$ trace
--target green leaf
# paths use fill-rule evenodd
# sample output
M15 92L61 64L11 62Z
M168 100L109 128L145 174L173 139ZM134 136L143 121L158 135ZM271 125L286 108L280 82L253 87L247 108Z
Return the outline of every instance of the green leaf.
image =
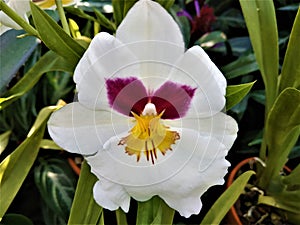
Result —
M217 200L205 216L201 223L202 224L219 224L231 207L236 201L240 195L240 194L244 192L244 188L246 185L251 176L255 174L255 172L253 171L247 171L238 177L229 187Z
M222 71L227 79L230 79L245 75L258 70L258 65L255 58L254 54L248 54L238 58L238 59L230 63L223 67L222 66Z
M34 174L35 182L43 199L47 205L53 212L61 217L66 221L67 221L75 191L76 178L71 168L68 163L61 159L57 158L50 158L46 159L40 159L40 166L35 167Z
M118 209L117 211L116 209L116 214L117 224L120 225L128 225L127 221L126 214L122 209Z
M266 93L266 113L270 110L277 96L277 84L279 64L278 37L276 18L274 5L272 0L240 0L241 5L243 14L245 18L246 23L257 62L265 85Z
M43 55L40 59L24 76L21 80L0 98L0 111L29 91L39 80L43 74L49 71L64 71L72 73L75 67L75 65L70 64L64 59L53 52L50 51Z
M102 208L94 201L93 196L93 187L95 183L98 179L90 172L90 168L88 164L84 161L82 165L79 179L73 202L69 219L68 223L69 225L78 224L97 224L98 221L101 221L101 219L103 212Z
M157 196L154 196L153 198L145 202L138 202L138 209L136 223L137 225L141 224L146 225L167 224L172 224L175 211L168 206L164 201Z
M46 149L59 150L64 150L56 144L53 140L46 139L42 139L40 143L40 148Z
M10 130L5 132L1 134L0 135L0 156L8 144L10 135L11 135L11 131Z
M200 38L196 43L200 45L201 47L205 49L206 48L210 48L216 45L216 44L225 42L227 39L225 34L221 31L212 31L214 32L207 33Z
M262 176L260 180L260 185L263 189L267 189L269 187L270 183L274 177L279 176L280 172L287 160L290 152L292 148L295 144L299 136L300 132L300 91L294 88L287 88L279 95L270 111L270 112L266 121L265 135L268 152L268 156L266 160L267 167L263 171Z
M129 9L134 5L137 0L121 0L123 1L117 0L112 0L113 12L114 12L113 15L115 22L116 25L118 26L122 21L126 15Z
M51 17L37 6L34 3L30 2L32 16L33 16L34 23L39 33L40 37L47 47L59 55L63 57L73 65L77 64L83 54L85 49L67 34Z
M283 183L287 185L300 185L300 178L299 180L300 174L300 165L299 163L297 167L296 165L296 168L292 170L292 171L289 175L283 176Z
M112 22L99 11L100 10L94 9L95 14L97 18L99 24L104 27L112 31L113 32L117 31L116 30L116 27L114 23Z
M16 195L26 177L36 158L38 153L40 142L43 136L47 120L50 115L57 107L46 107L41 110L36 119L36 120L28 134L26 139L22 142L14 152L9 155L1 162L0 167L0 197L0 218L2 218L11 203Z
M1 221L0 225L34 225L32 221L30 219L23 215L19 214L14 214L10 213L12 214L6 214Z
M227 86L226 93L226 110L228 110L240 102L248 93L256 81L244 84Z
M174 4L175 0L156 0L156 2L157 2L163 6L166 10L169 10L172 6Z
M299 9L295 19L293 27L291 33L283 64L281 73L280 86L280 92L284 90L285 88L290 87L294 87L298 89L300 88L300 62L299 64L300 52L298 46L300 42L300 7Z
M24 34L24 31L16 30L11 30L6 32L0 36L0 43L1 41L0 50L1 54L0 55L0 66L1 70L0 83L0 94L7 89L6 87L17 72L24 63L25 63L37 46L38 44L37 38L28 36L21 38L17 38L18 35Z

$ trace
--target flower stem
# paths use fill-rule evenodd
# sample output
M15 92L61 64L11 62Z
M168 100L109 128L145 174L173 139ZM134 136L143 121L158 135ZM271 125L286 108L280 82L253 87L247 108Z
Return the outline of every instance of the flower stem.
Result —
M65 32L69 35L70 35L70 31L67 20L65 14L62 3L62 0L55 0L55 1L57 8L58 12L62 25L63 28Z
M34 36L39 37L37 30L36 30L26 21L21 17L13 10L3 1L1 0L0 3L0 9L13 20L19 25L29 34Z

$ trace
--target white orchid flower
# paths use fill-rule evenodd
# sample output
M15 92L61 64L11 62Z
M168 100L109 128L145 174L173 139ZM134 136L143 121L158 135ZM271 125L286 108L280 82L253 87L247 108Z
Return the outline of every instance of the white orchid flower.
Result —
M28 22L28 15L27 15L30 11L30 0L5 0L6 4L19 15L26 21ZM2 11L0 11L0 35L7 31L7 30L14 29L19 30L23 28L19 25ZM56 7L55 0L33 0L33 2L43 9L52 9L52 10L56 9ZM63 7L64 6L68 6L74 4L75 4L80 0L62 0Z
M212 185L223 184L223 178L230 164L225 158L237 135L237 124L232 118L221 112L225 105L225 97L226 81L223 75L200 47L195 46L185 51L183 38L178 26L169 14L158 3L148 0L140 0L130 10L117 30L115 37L103 31L95 36L75 70L74 79L77 86L79 102L69 104L52 114L48 123L48 129L51 136L56 143L68 151L84 155L93 173L99 178L94 187L94 197L97 203L106 209L115 210L120 207L128 213L131 197L139 201L145 201L156 195L163 199L170 207L176 210L183 216L188 217L192 214L198 214L202 206L200 196Z

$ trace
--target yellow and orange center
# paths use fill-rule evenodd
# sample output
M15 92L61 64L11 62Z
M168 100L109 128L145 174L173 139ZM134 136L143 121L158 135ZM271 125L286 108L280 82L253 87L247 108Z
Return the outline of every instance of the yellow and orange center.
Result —
M180 138L178 131L171 131L166 125L162 124L161 117L163 115L164 111L157 115L155 105L149 102L145 107L143 112L139 115L133 112L131 112L135 119L136 123L134 127L130 130L130 134L120 140L119 145L125 145L125 152L129 155L136 155L138 161L139 161L142 153L144 153L148 162L150 158L153 165L156 158L157 160L157 151L159 151L164 155L168 150L172 150L171 145L176 143L174 142Z

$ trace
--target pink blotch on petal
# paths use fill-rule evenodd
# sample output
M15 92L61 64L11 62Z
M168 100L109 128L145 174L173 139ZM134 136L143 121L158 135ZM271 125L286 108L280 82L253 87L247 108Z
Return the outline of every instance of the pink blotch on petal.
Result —
M147 92L145 87L141 81L134 77L129 77L127 78L118 78L106 79L106 84L108 101L110 106L115 110L127 116L131 116L131 111L136 112L134 113L140 114L143 110L148 101Z
M141 114L146 104L150 102L154 104L156 108L158 114L164 111L164 112L161 118L164 119L175 119L183 117L188 111L193 97L196 90L196 88L193 88L187 85L183 85L179 84L169 81L166 82L155 91L151 93L147 91L145 87L141 81L134 77L127 78L120 78L106 79L106 84L108 100L110 107L119 112L127 116L132 116L131 111L139 115Z
M186 114L189 109L192 98L197 88L193 88L187 85L181 85L170 81L166 81L158 90L156 90L151 98L151 101L156 107L157 112L159 113L165 110L162 119L175 119L180 118L186 115Z

